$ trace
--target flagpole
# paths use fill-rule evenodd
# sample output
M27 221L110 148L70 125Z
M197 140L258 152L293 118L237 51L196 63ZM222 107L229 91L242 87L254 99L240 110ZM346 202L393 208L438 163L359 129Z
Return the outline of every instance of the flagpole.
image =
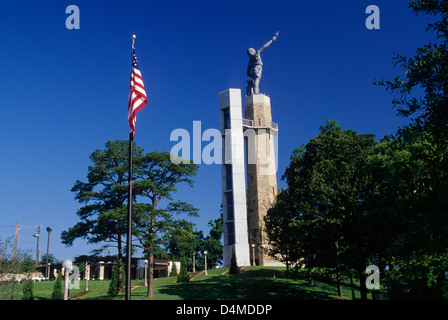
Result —
M129 135L129 172L128 195L128 202L127 225L127 245L126 250L127 254L126 275L126 300L130 300L131 296L130 294L131 292L131 267L132 245L132 191L133 183L132 179L133 173L133 132L131 131Z
M133 176L133 140L134 132L130 129L129 138L129 162L128 185L128 202L127 225L127 245L126 250L127 254L126 273L126 300L131 300L131 268L132 246L132 198ZM134 45L136 36L134 34L132 37L132 49L134 49Z

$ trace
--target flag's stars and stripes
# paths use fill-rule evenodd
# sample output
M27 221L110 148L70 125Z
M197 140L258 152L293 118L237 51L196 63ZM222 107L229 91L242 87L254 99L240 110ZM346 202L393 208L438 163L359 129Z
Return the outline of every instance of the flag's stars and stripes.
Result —
M137 58L133 47L132 62L132 67L130 84L130 88L128 106L128 121L130 125L130 129L133 134L134 139L135 137L135 132L136 116L139 111L146 105L148 101L141 73L138 66Z

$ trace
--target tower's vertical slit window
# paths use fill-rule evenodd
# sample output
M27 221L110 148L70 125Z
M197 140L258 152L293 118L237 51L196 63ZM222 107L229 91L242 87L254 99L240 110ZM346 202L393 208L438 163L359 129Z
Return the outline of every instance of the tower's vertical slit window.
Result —
M232 170L232 164L227 164L225 165L226 175L226 190L230 190L233 189L233 185Z
M226 195L227 213L227 221L233 221L234 219L234 207L233 196L233 192L228 192Z
M230 109L228 108L224 110L223 109L224 115L224 129L230 129Z

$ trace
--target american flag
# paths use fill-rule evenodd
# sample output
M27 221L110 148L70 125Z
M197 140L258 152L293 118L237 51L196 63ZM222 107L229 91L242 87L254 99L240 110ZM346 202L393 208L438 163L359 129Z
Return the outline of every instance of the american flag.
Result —
M132 66L130 84L130 88L128 104L128 121L130 125L130 129L133 134L134 139L135 137L135 132L136 116L139 111L146 105L148 101L141 73L138 67L137 59L134 48L133 46L132 62Z

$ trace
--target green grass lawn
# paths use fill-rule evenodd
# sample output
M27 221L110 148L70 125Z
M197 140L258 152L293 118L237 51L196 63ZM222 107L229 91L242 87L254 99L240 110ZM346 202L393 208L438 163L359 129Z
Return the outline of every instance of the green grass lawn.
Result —
M187 283L176 283L177 277L159 278L154 281L154 296L149 300L243 300L247 299L254 300L290 300L294 299L305 300L331 300L338 299L335 280L330 276L314 275L314 285L309 285L306 271L302 270L294 274L287 273L284 267L245 267L238 275L222 274L228 269L217 269L209 270L206 277L204 273ZM124 300L124 295L112 297L107 295L110 281L106 280L88 281L89 293L76 298L76 294L84 291L85 281L81 280L79 289L70 290L70 299ZM43 281L34 283L33 291L35 299L51 299L51 295L55 281ZM133 280L131 285L136 287L131 294L131 300L147 299L146 294L147 288L141 284L142 280ZM349 282L343 283L344 299L351 299L352 295ZM359 283L355 283L355 297L360 299ZM17 293L14 298L19 299L21 295ZM371 293L368 293L368 298L371 299Z

